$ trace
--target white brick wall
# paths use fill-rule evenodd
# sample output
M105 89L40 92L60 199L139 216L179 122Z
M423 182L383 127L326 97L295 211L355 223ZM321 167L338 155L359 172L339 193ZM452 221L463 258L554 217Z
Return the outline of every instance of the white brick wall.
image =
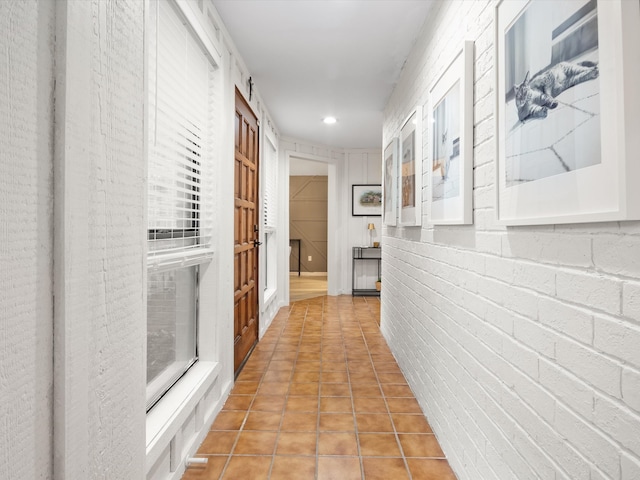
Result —
M627 480L640 478L640 222L506 228L495 224L494 54L494 0L436 2L385 111L384 142L396 134L405 116L417 104L427 107L428 89L466 39L475 40L474 157L474 226L465 227L386 228L384 232L382 330L460 480L499 479L588 479Z
M144 355L145 349L144 297L145 205L143 40L144 10L142 3L121 3L93 1L56 2L56 78L54 180L55 207L54 246L54 371L53 446L54 478L142 478L144 473L145 387Z

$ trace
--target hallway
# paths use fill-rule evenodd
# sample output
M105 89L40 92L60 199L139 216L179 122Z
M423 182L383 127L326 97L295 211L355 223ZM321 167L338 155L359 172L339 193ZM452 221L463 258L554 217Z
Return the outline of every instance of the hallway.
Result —
M456 480L406 381L379 330L380 300L376 298L343 296L331 297L324 296L297 302L281 309L245 367L196 456L208 456L208 465L187 468L183 480L220 479L331 479Z

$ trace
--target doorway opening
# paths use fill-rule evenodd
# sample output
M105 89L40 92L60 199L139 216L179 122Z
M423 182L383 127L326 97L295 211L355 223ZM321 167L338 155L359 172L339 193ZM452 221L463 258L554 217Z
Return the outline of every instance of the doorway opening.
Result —
M327 295L329 255L328 240L328 199L329 167L327 163L294 157L291 157L289 175L289 294L290 302Z

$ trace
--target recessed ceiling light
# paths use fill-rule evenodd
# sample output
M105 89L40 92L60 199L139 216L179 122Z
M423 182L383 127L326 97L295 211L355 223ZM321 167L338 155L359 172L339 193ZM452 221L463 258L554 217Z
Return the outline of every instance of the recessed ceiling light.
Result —
M329 117L331 116L323 118L323 122L326 124L335 124L337 121L338 120L334 117Z

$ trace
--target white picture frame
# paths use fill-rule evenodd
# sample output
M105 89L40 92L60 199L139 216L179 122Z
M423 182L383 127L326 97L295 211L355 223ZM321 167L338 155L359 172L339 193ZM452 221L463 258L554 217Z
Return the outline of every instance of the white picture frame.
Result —
M429 142L428 183L429 187L428 222L433 225L473 224L473 85L474 45L473 41L465 41L453 60L429 90Z
M389 226L396 226L397 220L397 192L398 170L398 148L399 140L395 136L387 145L384 150L383 161L383 170L383 224Z
M496 211L498 223L505 225L532 225L631 220L640 218L640 133L640 88L640 64L637 53L640 42L640 3L623 0L574 1L502 0L496 4L495 16L497 185ZM543 97L543 87L551 94L551 98Z
M399 159L399 179L400 183L398 205L400 212L399 224L403 226L421 226L422 216L422 106L417 106L407 117L401 128Z

